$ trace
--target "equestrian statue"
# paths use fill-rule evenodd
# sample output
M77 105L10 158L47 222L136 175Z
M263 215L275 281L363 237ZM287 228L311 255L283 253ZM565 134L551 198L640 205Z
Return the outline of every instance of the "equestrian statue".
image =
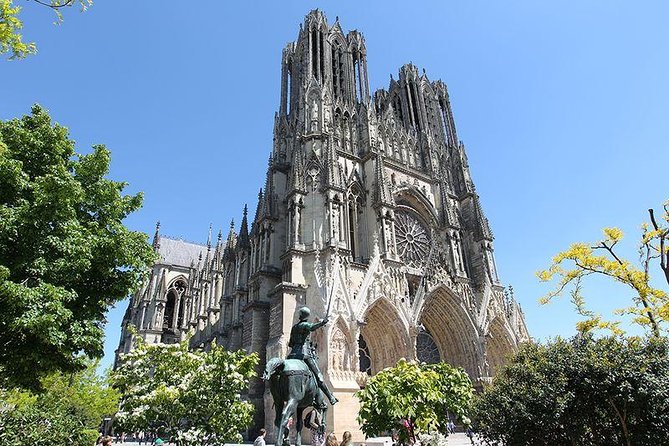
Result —
M327 413L327 405L324 399L324 394L333 406L338 401L326 384L317 362L316 348L311 343L309 339L311 333L327 324L329 318L327 314L323 320L315 323L309 322L310 310L307 306L298 309L299 321L292 327L288 346L292 348L286 359L272 358L267 363L263 379L268 380L275 407L275 425L277 429L277 438L276 443L285 446L290 446L288 437L289 431L288 422L291 417L295 417L296 439L296 446L301 446L301 432L303 425L302 415L305 408L312 407L321 413L323 422L321 428L324 433Z

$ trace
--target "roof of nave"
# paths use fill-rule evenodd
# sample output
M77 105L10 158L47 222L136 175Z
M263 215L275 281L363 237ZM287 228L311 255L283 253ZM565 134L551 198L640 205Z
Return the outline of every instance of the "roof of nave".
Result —
M197 263L200 256L205 257L207 250L207 246L185 241L181 239L173 239L160 235L159 254L162 262L169 264L188 267Z

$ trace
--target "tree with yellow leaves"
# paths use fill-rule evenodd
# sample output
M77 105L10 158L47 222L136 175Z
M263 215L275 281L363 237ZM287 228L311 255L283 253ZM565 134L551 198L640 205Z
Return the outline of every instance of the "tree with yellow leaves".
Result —
M616 310L616 314L632 314L634 322L651 329L654 336L660 336L664 324L669 322L669 296L666 291L651 285L650 267L657 261L669 285L669 278L669 201L664 204L663 224L658 224L653 209L649 209L651 224L646 223L642 224L642 238L639 246L640 266L636 266L631 262L621 257L616 251L616 246L623 237L623 232L617 228L604 228L604 239L593 245L582 243L575 243L568 249L555 255L548 269L538 273L539 280L548 282L557 277L557 286L540 300L542 304L548 303L553 298L568 290L578 313L585 316L585 320L578 322L577 329L583 333L595 329L608 329L615 333L621 333L619 322L603 320L602 316L587 308L581 290L581 283L584 277L591 275L601 275L606 276L633 289L635 294L631 305Z

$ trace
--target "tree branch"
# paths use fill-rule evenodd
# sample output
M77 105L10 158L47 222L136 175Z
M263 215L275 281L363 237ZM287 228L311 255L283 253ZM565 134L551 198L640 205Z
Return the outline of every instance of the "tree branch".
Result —
M659 250L660 254L660 266L664 273L667 282L669 285L669 265L667 265L667 258L669 254L665 252L664 243L666 238L669 234L669 228L661 231L659 235L660 246ZM651 222L655 230L658 231L660 230L659 226L656 221L654 214L654 210L652 208L647 210L649 211ZM667 210L667 206L665 206L665 211Z
M629 438L629 434L626 421L626 417L621 414L619 410L610 396L607 400L609 404L613 407L619 419L625 440L627 446L631 446L631 442Z
M70 6L74 3L75 0L66 0L62 3L56 3L56 4L39 0L31 0L41 5L48 7L52 9L57 9L65 7Z
M636 291L643 306L650 323L653 333L656 337L660 337L660 332L658 324L654 317L650 306L641 290L634 285L633 281L631 281L629 276L629 272L627 272L627 282L622 283L626 283ZM583 270L584 270L602 274L619 280L619 278L615 275L602 270L598 270L591 268L581 264L576 260L574 260L575 265ZM621 264L620 260L618 260Z

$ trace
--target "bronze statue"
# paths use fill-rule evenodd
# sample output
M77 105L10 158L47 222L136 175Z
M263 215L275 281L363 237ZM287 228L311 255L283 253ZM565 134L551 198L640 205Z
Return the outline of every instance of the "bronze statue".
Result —
M317 323L311 323L307 321L310 315L310 309L305 306L299 309L299 322L292 327L288 346L292 348L287 358L290 359L300 359L304 361L312 372L317 382L318 386L328 398L332 405L336 404L338 401L324 382L323 376L317 363L316 351L309 339L310 333L323 326L328 322L328 317Z
M331 404L336 404L337 400L325 384L321 373L318 367L315 349L309 341L309 334L327 323L328 317L316 323L307 322L311 312L308 307L301 307L299 311L299 322L292 327L289 343L291 350L286 360L275 358L270 359L267 363L263 379L268 380L275 407L275 425L277 429L277 444L281 443L285 446L289 446L288 435L288 419L296 414L295 425L297 433L296 438L296 446L301 446L301 432L303 424L303 410L308 407L313 407L322 413L323 424L321 428L324 432L327 412L327 405L324 400L323 393L327 396Z

